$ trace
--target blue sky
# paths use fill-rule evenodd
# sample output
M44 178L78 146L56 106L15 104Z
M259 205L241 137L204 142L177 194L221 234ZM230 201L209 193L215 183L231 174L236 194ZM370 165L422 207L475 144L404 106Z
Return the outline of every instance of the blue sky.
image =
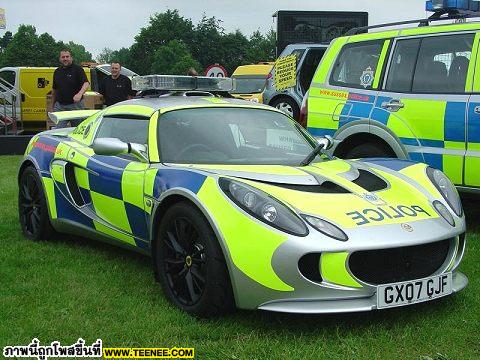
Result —
M178 9L181 15L192 19L195 24L204 14L221 18L223 27L228 31L239 29L248 36L257 29L264 32L275 25L271 15L278 10L368 11L370 15L370 24L425 17L425 1L421 0L317 0L311 1L259 0L204 0L200 1L170 0L81 0L9 0L0 2L0 7L6 10L7 29L0 31L1 36L8 30L14 33L20 24L30 24L35 26L38 33L49 32L55 39L66 41L72 40L86 46L87 50L96 55L105 47L115 50L122 47L129 47L133 42L141 27L147 26L150 15L170 9Z

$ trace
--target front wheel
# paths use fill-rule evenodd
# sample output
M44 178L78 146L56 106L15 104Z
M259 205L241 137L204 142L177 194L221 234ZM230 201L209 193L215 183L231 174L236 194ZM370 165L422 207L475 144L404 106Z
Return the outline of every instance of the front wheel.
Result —
M25 169L21 175L19 181L18 209L21 228L24 235L28 238L35 241L44 240L55 234L50 222L46 200L41 180L35 168L31 166Z
M159 227L158 235L155 252L155 269L162 287L169 301L183 310L193 315L204 317L209 317L219 315L231 311L234 306L233 295L227 269L221 248L208 222L197 208L186 202L181 202L172 206L165 214Z

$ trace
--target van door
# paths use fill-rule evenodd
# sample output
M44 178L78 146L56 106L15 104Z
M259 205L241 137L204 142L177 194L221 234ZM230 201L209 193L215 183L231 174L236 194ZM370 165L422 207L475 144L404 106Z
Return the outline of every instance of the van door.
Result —
M382 94L383 100L380 108L388 114L383 117L383 124L393 131L408 152L411 159L427 163L431 166L444 171L457 186L463 184L464 159L466 150L466 127L467 107L470 95L467 83L467 78L475 33L463 33L450 35L438 35L400 39L396 40ZM372 116L372 126L379 120Z
M22 118L24 125L30 128L44 128L47 117L46 108L46 101L47 93L51 91L53 82L53 76L54 68L25 68L20 71L19 81L20 86L19 87L22 94Z
M337 130L355 121L359 124L365 124L365 132L368 132L369 119L377 101L378 90L383 66L389 48L390 40L386 39L350 43L344 46L334 63L330 76L323 85L313 82L309 92L308 107L308 130L315 136L329 135L334 136Z
M477 76L473 77L473 92L468 107L467 140L467 148L465 160L465 185L471 187L480 187L480 77ZM480 45L480 33L477 33L475 40L473 53L476 54L476 62L472 66L474 74L480 74L480 55L479 51Z

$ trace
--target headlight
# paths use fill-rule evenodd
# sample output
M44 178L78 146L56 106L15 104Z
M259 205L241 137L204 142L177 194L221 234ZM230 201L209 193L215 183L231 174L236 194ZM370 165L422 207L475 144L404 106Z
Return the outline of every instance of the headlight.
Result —
M448 178L442 171L428 167L426 171L427 171L427 175L448 204L457 216L461 217L463 214L463 210L461 202L460 197L456 188Z
M450 212L444 204L437 200L436 199L433 203L433 205L436 210L450 225L454 227L455 225L455 223L453 217Z
M308 215L302 215L303 218L314 228L325 235L340 241L347 241L348 237L341 229L334 225L322 219Z
M308 229L304 223L294 212L274 198L262 191L242 183L224 178L219 178L219 184L221 189L231 200L246 212L263 222L282 231L298 236L304 236L308 235Z

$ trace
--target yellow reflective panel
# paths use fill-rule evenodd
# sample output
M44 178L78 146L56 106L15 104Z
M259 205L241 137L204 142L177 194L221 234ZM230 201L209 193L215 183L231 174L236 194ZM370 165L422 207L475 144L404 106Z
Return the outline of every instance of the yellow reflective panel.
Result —
M149 158L150 162L158 162L160 161L158 149L158 141L157 134L158 122L159 112L156 112L151 118L149 123L148 140L148 148Z
M98 216L103 219L107 222L120 229L129 233L132 233L130 225L128 219L123 201L118 199L112 198L96 192L90 190L90 193L95 211Z
M392 38L396 37L400 32L399 30L390 30L392 31L375 32L351 36L348 41L348 43L353 43L365 41L379 40L383 39Z
M293 291L294 289L280 279L273 269L271 263L272 258L275 251L283 242L287 240L287 235L281 233L273 229L269 229L266 225L256 221L245 215L241 211L236 209L221 193L215 180L208 177L199 192L198 196L213 218L225 240L226 244L234 265L242 272L249 277L260 284L268 288L279 291Z
M411 36L427 34L442 33L451 33L461 31L469 31L480 30L480 23L465 23L463 24L436 25L411 28L401 30L399 36Z
M400 169L400 173L407 176L415 181L432 195L436 198L442 198L442 196L437 189L430 180L426 174L426 169L427 165L420 163L411 166L401 170Z
M321 275L324 280L330 283L349 287L360 288L362 287L349 273L346 267L349 253L341 252L343 253L322 253L320 263Z
M141 105L116 105L109 107L105 110L104 115L117 115L121 114L125 115L128 114L149 117L154 113L155 109L147 106Z
M54 182L51 178L43 177L42 176L42 181L44 186L48 207L49 212L51 219L55 219L57 218L57 214L55 197L55 193L54 189L55 187Z
M130 162L125 169L122 175L122 179L121 183L122 189L122 196L124 201L143 209L144 205L144 190L143 192L145 170L149 167L147 164L135 162Z
M326 81L328 74L335 61L338 54L347 41L349 37L342 37L333 40L330 45L323 57L317 69L313 78L312 83L310 90L310 95L312 90L317 86L323 85Z
M110 236L116 239L129 244L132 245L136 246L136 244L134 238L123 233L112 229L95 220L93 220L94 225L96 230L102 233Z

